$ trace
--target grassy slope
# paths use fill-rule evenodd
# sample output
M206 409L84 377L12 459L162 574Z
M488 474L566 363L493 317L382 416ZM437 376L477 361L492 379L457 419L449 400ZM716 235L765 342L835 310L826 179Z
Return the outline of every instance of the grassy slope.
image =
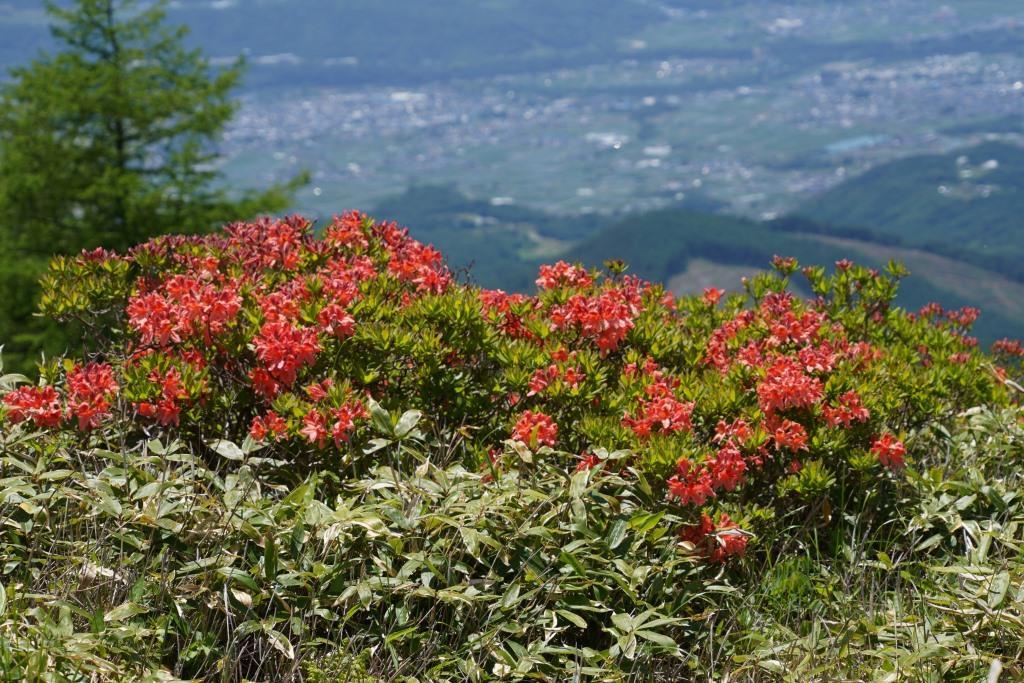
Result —
M994 142L943 155L913 157L878 167L831 190L805 204L799 213L819 221L866 226L881 233L897 236L907 245L943 245L946 251L967 249L975 260L1020 279L1024 274L1019 262L1024 250L1024 148ZM999 163L996 169L983 168L991 159ZM966 157L968 163L958 164L960 157ZM939 187L947 188L947 194L940 193Z

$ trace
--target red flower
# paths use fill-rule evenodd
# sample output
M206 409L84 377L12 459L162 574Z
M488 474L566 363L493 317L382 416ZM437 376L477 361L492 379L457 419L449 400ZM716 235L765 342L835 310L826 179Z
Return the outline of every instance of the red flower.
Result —
M803 426L791 420L785 420L774 430L774 440L776 448L780 450L786 449L794 452L804 450L808 450L807 443L807 433Z
M172 312L172 306L163 296L155 292L151 292L131 298L127 308L130 325L140 334L142 343L148 345L164 346L173 343L182 342L177 330L177 322Z
M543 289L551 289L566 285L579 288L589 287L594 282L585 269L567 263L562 260L553 265L541 265L539 271L539 276L536 281L537 287Z
M601 462L600 458L594 454L586 454L581 456L581 458L576 468L576 472L580 472L592 469L598 466Z
M314 444L321 449L326 443L328 434L325 417L319 412L314 410L305 415L303 419L303 425L299 432L309 443Z
M865 422L870 418L870 412L862 404L860 396L856 392L851 390L839 397L839 406L824 406L822 409L825 420L831 426L836 427L841 425L848 428L855 422Z
M145 401L137 404L137 410L141 416L153 418L163 426L178 425L181 411L181 401L189 398L189 394L183 384L180 372L175 368L171 368L163 375L155 371L147 378L160 386L160 395L156 402Z
M697 547L703 545L705 540L708 535L714 533L715 527L714 523L707 513L702 513L700 521L696 524L690 525L685 525L680 531L680 537L682 541L690 543Z
M327 227L324 233L324 240L330 245L336 247L345 247L355 249L365 249L370 245L363 227L366 217L358 211L351 211L335 217L331 225Z
M177 402L171 399L160 399L156 403L148 402L142 402L137 405L138 412L141 416L153 418L160 424L165 426L178 425L180 417L181 407Z
M738 448L732 444L726 444L720 448L716 455L707 460L706 465L710 478L711 484L714 489L723 489L727 491L732 491L744 482L745 473L747 469L747 464Z
M527 396L532 396L543 393L548 387L552 381L558 377L558 369L556 365L550 365L548 368L536 370L529 381Z
M871 450L878 458L880 463L895 472L901 470L905 465L904 457L906 454L906 449L902 441L898 440L890 433L885 433L873 443Z
M328 397L328 393L333 385L333 381L330 377L319 382L315 382L304 387L304 391L311 401L317 402L322 401Z
M694 470L690 462L684 458L677 463L678 474L671 477L667 482L668 489L667 498L675 501L682 505L702 505L710 498L715 496L710 476L705 469Z
M113 370L109 365L94 363L90 363L84 366L74 368L68 373L67 382L68 411L77 418L79 430L84 431L98 427L101 422L110 415L110 401L118 392L118 386L114 378Z
M492 323L497 325L502 332L511 338L530 338L534 335L525 328L523 318L512 311L513 307L522 306L534 300L520 294L510 295L501 290L480 290L478 297L485 312Z
M353 317L341 306L337 304L329 304L320 311L317 320L323 332L331 336L342 338L350 337L354 332L356 323Z
M418 292L437 294L445 291L452 281L451 275L443 264L441 253L429 245L425 245L407 238L403 231L398 231L402 233L401 238L393 237L397 242L388 265L388 272L402 281L414 283ZM390 235L397 234L392 231Z
M315 330L297 327L283 321L265 323L253 341L257 356L273 379L285 385L291 385L295 380L300 369L313 363L320 349Z
M12 422L16 424L30 419L37 428L59 428L63 413L60 396L52 386L36 387L23 386L4 396L3 403L8 411L7 415Z
M255 368L249 372L248 376L256 393L268 400L275 398L282 390L281 384L275 380L269 372L262 368Z
M956 311L946 311L946 318L955 325L962 328L967 329L971 327L976 321L980 315L980 310L973 307L964 307Z
M786 257L775 255L772 260L772 266L787 276L797 268L798 263L796 258L792 257Z
M235 287L231 285L221 287L193 276L183 275L173 275L163 283L161 290L140 294L131 298L127 308L130 324L140 335L143 344L162 346L180 342L189 337L195 337L208 344L227 327L241 309L242 301Z
M355 402L344 405L332 411L331 415L334 421L330 430L336 446L340 447L341 442L348 442L351 434L355 427L356 420L368 418L368 413L365 407L362 403Z
M572 327L578 327L582 336L593 340L603 355L616 349L635 325L633 319L639 310L638 301L626 289L611 289L595 296L574 295L563 305L554 307L550 314L552 330L560 330Z
M690 430L694 403L690 402L682 402L669 395L641 401L636 417L628 413L623 417L622 424L635 432L638 436L645 438L655 431L663 433L675 433Z
M565 384L572 388L577 388L585 380L586 376L584 373L577 368L573 367L568 367L563 374L562 379Z
M727 423L723 420L719 421L716 426L716 433L712 440L716 443L721 443L728 440L740 443L745 442L751 438L753 431L746 421L742 419L737 419L731 423Z
M1024 347L1019 340L1002 339L995 342L992 347L993 353L1002 354L1015 357L1024 357Z
M731 557L738 557L743 555L747 546L748 538L724 512L719 517L718 524L714 523L708 515L704 512L699 523L685 526L680 532L681 541L692 543L696 550L712 562L723 563Z
M512 433L512 438L521 442L532 448L536 448L540 445L554 446L557 440L558 426L550 416L539 412L535 413L528 410L521 415L514 427Z
M726 291L721 289L712 287L708 287L703 289L703 299L705 303L712 307L716 306Z
M254 440L261 442L265 441L268 437L276 441L280 439L287 434L288 427L286 421L273 411L269 411L264 417L257 416L253 419L250 430L250 434Z
M767 369L765 379L756 387L761 409L767 415L792 408L806 408L812 406L822 399L823 391L822 383L818 379L805 374L800 364L788 357L780 357Z

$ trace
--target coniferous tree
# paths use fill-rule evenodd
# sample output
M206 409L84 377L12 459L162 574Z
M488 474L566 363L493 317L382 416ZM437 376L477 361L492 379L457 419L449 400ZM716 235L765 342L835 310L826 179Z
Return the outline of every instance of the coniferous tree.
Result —
M155 234L205 231L223 222L285 209L301 178L265 191L241 193L226 189L217 168L217 141L237 108L231 94L241 75L241 62L215 73L201 51L185 46L186 28L168 26L163 2L143 6L132 0L76 0L67 7L48 3L57 49L11 71L11 81L0 89L0 286L0 344L7 344L5 354L24 367L23 353L63 352L70 334L45 327L32 316L38 291L36 283L51 255L100 247L125 249Z

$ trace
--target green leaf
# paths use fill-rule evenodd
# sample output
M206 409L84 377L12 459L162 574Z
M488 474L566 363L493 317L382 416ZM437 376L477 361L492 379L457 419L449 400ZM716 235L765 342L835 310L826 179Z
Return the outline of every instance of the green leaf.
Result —
M264 542L264 574L266 579L271 582L275 581L278 573L278 553L276 541L273 535L268 533Z
M165 482L155 481L147 484L139 488L132 496L132 500L138 500L151 497L160 491Z
M93 505L103 512L112 517L120 517L122 510L120 502L115 498L104 491L96 491L96 497L92 499Z
M627 529L627 523L625 519L620 518L615 520L609 530L606 540L609 548L613 550L619 546L625 538Z
M48 471L40 475L40 480L51 481L65 479L75 474L75 471L67 469L57 469Z
M560 560L570 566L575 572L581 576L586 576L586 571L584 567L577 557L570 552L563 551L560 552Z
M226 440L215 440L208 443L211 449L218 454L226 459L234 461L240 461L244 460L245 455L241 448L233 442Z
M11 373L12 374L7 374L0 377L0 388L11 390L15 388L17 384L27 384L31 383L31 380L23 374Z
M276 630L271 629L266 632L272 646L290 660L294 660L294 649L292 644L288 638L282 633Z
M568 610L559 609L555 612L578 628L583 629L587 628L587 622L580 616Z
M502 609L508 609L518 602L518 598L520 593L520 584L517 582L513 582L512 584L502 597L502 598L499 604Z
M104 622L109 623L124 621L136 615L148 612L148 608L144 607L132 602L126 602L105 613L103 618Z
M611 618L612 623L621 631L625 633L631 632L635 626L634 621L631 615L624 613L614 613Z
M417 633L419 629L414 625L397 631L390 634L385 638L385 642L390 643L400 642L407 639L408 637Z
M1010 577L1008 571L1002 571L991 579L988 590L988 606L992 609L998 608L1004 600L1010 585Z
M239 583L253 591L259 592L259 587L251 576L245 572L235 567L219 567L216 572L229 581L233 581Z
M630 525L639 533L643 534L656 526L665 515L665 511L660 511L653 513L642 512L634 515L629 521Z
M670 637L653 631L645 630L638 630L635 634L639 637L659 645L671 648L675 648L677 645L675 640Z
M373 399L369 398L369 408L371 419L375 429L380 433L391 437L395 436L395 429L389 412Z
M422 418L422 412L418 410L409 410L403 413L394 429L395 438L402 439L409 435Z
M764 659L757 662L757 665L769 672L780 675L785 675L787 672L787 668L781 661Z

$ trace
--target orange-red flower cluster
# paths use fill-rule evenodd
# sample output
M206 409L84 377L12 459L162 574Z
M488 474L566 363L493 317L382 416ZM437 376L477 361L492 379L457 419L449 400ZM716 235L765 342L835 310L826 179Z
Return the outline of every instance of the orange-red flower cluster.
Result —
M593 340L602 353L613 351L621 344L635 324L633 319L639 310L639 299L636 290L623 289L610 289L594 296L574 295L563 305L555 307L550 314L552 330L563 330L576 327L584 338Z
M59 393L53 386L35 387L23 386L5 395L2 402L9 418L14 424L30 420L37 428L58 428L65 419L74 420L81 431L88 431L99 427L103 421L111 416L112 402L120 391L111 366L99 363L73 366L67 374L64 401Z
M554 446L557 442L558 426L550 416L543 413L527 410L519 417L512 431L512 438L534 448L540 445Z
M698 524L685 526L680 533L681 540L692 544L698 552L713 562L722 563L732 557L741 557L746 550L748 538L730 518L725 512L720 515L716 524L707 513L703 513Z
M810 408L819 402L823 395L823 386L820 380L805 373L799 362L790 357L784 356L779 358L766 368L764 380L757 386L757 393L761 410L767 415L796 408Z
M193 337L200 339L205 344L211 344L214 338L223 332L241 309L242 301L235 287L230 284L220 287L210 282L201 281L197 276L175 275L166 280L159 291L144 292L131 298L127 308L129 322L138 333L143 345L166 346Z
M871 448L871 452L876 455L880 463L886 467L894 471L898 471L904 468L906 451L904 444L890 433L886 433L875 440Z
M108 364L90 363L83 366L76 366L68 373L66 389L68 408L68 412L76 418L80 430L84 431L98 427L104 419L110 416L111 400L118 394L119 387L114 377L113 370Z
M276 396L282 388L288 387L294 383L300 370L313 363L320 348L315 329L298 327L285 321L264 323L253 341L257 356L263 365L256 369L252 378L258 391L269 398Z
M852 390L840 396L836 405L827 405L822 408L824 418L829 425L835 427L841 426L849 428L854 422L866 422L870 417L870 411L863 406L860 396L856 391Z
M539 276L536 280L537 287L543 289L550 289L562 286L577 287L589 287L593 282L592 277L581 267L569 264L563 261L559 261L552 265L540 265Z
M288 433L288 425L286 421L274 411L268 411L265 416L256 416L251 423L250 431L250 435L256 442L263 442L269 440L277 441L285 437Z
M38 387L23 386L5 395L3 402L8 411L7 416L14 424L29 420L38 428L55 428L59 426L63 418L63 408L60 395L52 386Z
M150 373L149 381L158 384L160 389L160 397L155 401L143 401L136 406L140 415L153 418L160 424L165 426L178 425L180 420L181 402L188 398L189 394L183 383L180 371L172 367L162 375L158 372Z

